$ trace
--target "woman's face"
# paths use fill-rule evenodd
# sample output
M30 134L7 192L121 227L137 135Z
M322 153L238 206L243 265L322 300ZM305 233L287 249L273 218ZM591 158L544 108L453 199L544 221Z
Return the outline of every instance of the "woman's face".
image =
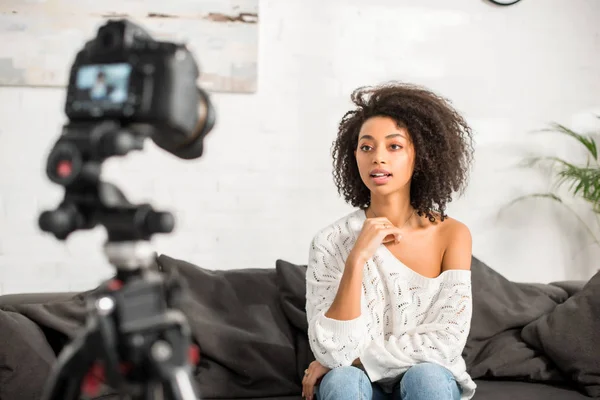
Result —
M372 194L386 195L396 192L406 187L412 177L414 166L415 151L407 129L399 127L393 119L384 116L370 117L364 122L359 133L358 142L355 154L361 178Z

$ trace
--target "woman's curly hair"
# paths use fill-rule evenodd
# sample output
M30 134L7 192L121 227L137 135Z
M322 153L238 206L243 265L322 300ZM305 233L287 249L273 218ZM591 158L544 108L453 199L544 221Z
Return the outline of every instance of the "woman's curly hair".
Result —
M392 118L399 126L407 129L415 150L414 172L412 178L410 196L410 203L420 216L425 215L433 222L436 218L434 212L439 213L442 222L446 216L445 210L454 192L463 192L466 186L473 150L471 129L461 115L451 106L449 101L420 86L394 82L390 82L379 86L361 87L352 92L351 100L357 107L344 115L340 123L337 137L332 148L334 171L333 176L340 195L354 207L367 208L370 203L370 192L361 179L354 152L357 148L359 132L363 123L368 119L375 116L386 116Z

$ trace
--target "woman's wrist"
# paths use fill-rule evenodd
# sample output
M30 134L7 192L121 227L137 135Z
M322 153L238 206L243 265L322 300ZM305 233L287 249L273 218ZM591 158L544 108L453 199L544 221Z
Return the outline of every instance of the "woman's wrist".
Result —
M346 262L346 268L358 270L362 270L367 260L359 253L361 252L356 252L352 250L349 255Z

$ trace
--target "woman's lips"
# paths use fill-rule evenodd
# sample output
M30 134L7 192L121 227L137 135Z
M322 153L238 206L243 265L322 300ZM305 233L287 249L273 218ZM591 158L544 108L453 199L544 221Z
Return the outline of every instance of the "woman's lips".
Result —
M386 184L391 178L391 175L375 176L372 175L371 178L375 184L380 185Z
M374 183L378 185L382 185L386 183L390 180L392 175L389 172L385 170L380 169L376 169L370 172L370 176Z

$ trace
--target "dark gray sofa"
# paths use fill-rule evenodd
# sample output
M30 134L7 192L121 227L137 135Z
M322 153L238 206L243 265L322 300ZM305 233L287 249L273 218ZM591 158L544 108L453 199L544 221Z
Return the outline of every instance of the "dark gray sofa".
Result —
M190 299L182 305L201 349L202 357L196 376L203 399L241 399L300 400L302 371L313 359L306 340L304 305L304 280L305 266L278 260L275 269L257 269L218 271L208 270L162 255L158 260L163 271L176 271L188 283ZM531 284L510 282L474 257L472 267L473 277L474 315L473 328L464 354L470 372L478 386L474 400L586 400L595 389L594 371L583 371L581 366L573 375L572 368L563 369L540 349L550 342L537 343L544 335L543 317L581 292L587 282L579 281L558 282L550 284ZM82 293L43 293L0 296L0 311L22 318L41 328L35 346L31 344L34 339L17 332L12 336L15 341L22 340L30 347L35 347L36 360L49 367L51 358L73 333L73 327L83 323ZM46 370L39 371L15 368L7 373L0 355L0 397L4 400L23 399L24 393L32 397L32 386L40 387ZM6 382L26 382L28 388L8 394ZM19 354L22 365L27 364L29 348ZM591 386L585 386L590 382L579 378L592 375ZM600 360L600 348L593 344L593 349ZM12 346L4 340L4 348ZM527 336L538 339L523 340ZM13 379L18 372L23 376ZM36 356L45 351L45 356ZM110 396L101 399L114 399Z

